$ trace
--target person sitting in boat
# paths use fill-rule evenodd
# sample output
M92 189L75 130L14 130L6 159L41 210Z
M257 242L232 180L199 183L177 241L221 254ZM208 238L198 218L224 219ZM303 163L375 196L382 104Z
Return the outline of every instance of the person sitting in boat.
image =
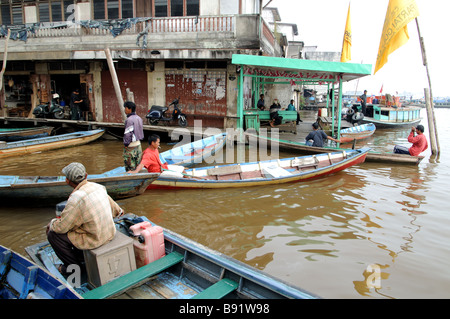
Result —
M87 175L86 170L83 164L77 162L73 162L62 169L62 173L66 176L66 183L74 188L68 199L67 203L59 218L53 218L47 226L47 238L53 249L58 257L63 263L58 269L64 276L68 277L67 267L70 265L77 265L81 267L84 261L83 250L90 250L100 247L114 238L116 230L113 218L123 215L123 210L107 193L106 188L102 185L92 182L87 181Z
M146 168L148 172L153 173L161 173L164 169L167 170L169 165L161 163L159 151L160 145L160 138L157 134L153 134L149 137L148 142L149 146L144 152L141 161L135 170L129 171L129 173L136 173L140 172L144 168Z
M277 99L274 99L274 101L272 105L270 107L270 121L269 123L271 127L273 127L282 123L282 121L283 117L278 114L278 111L281 110L281 106Z
M290 104L288 105L286 110L289 111L296 111L295 104L294 106L294 101L292 98L290 101ZM299 122L303 122L300 118L299 112L297 110L297 118L296 123L298 126Z
M139 173L145 167L149 173L160 173L165 176L180 177L186 177L184 167L180 165L170 165L161 162L159 151L160 145L160 138L157 134L152 134L148 140L149 147L144 151L141 161L135 170L129 171L127 172L132 174Z
M310 132L306 137L306 145L309 146L319 147L323 147L324 143L324 139L328 139L337 142L335 143L340 143L340 140L335 139L332 137L327 135L324 131L319 129L319 126L317 122L316 122L312 124L313 131Z
M413 143L409 149L408 147L399 145L395 145L393 152L399 154L407 154L413 156L418 156L424 151L428 148L427 140L424 134L424 125L417 125L416 127L412 127L410 133L408 137L408 142Z

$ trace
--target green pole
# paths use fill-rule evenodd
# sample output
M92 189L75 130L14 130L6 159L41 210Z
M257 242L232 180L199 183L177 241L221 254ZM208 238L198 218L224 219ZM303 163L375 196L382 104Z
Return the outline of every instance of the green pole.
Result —
M339 90L338 109L338 122L337 137L338 141L340 139L341 121L342 107L342 76L339 76ZM340 146L338 142L338 147ZM334 122L334 119L333 120Z
M334 83L332 83L332 102L331 100L332 108L332 136L334 132L335 122L334 120L335 116L335 107L334 90Z
M239 119L238 122L238 128L240 132L240 140L242 143L243 139L243 130L244 124L243 126L244 121L243 108L243 67L241 64L240 70L238 86L238 96L237 111Z

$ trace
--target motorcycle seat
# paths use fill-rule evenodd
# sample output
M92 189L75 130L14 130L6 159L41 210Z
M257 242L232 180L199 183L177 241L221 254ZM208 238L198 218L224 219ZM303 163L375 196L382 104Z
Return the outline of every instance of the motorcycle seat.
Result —
M169 107L154 105L152 105L150 111L158 111L165 112L168 108Z

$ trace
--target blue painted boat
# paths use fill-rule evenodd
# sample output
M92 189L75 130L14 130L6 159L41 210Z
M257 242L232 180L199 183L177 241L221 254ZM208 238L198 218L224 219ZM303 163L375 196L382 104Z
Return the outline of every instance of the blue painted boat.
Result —
M43 137L51 135L52 131L53 131L53 127L43 126L44 127L21 128L0 128L0 141L9 142Z
M49 272L43 266L39 266L17 253L0 245L0 299L81 299L81 296L69 285L60 280Z
M366 110L366 116L362 119L362 123L374 123L377 128L391 128L409 126L414 126L421 121L420 112L421 108L412 106L400 107L392 107L381 105L373 104L368 104Z
M17 202L26 203L34 203L40 201L45 201L45 204L54 204L68 198L73 189L71 186L67 185L65 176L24 176L0 175L0 199L5 204L16 204ZM158 173L130 174L126 173L120 168L101 174L94 174L88 175L88 180L105 186L108 193L113 199L121 199L136 196L142 194L147 188L159 175Z
M19 201L25 201L29 203L34 203L45 199L45 204L54 204L68 198L73 189L65 183L65 176L24 176L0 175L0 199L13 204ZM159 173L150 173L130 174L126 173L124 167L118 167L114 169L100 174L94 174L88 175L88 180L105 186L110 196L114 199L120 199L132 197L142 194L148 187L153 182L159 177ZM226 142L226 132L174 148L159 154L163 163L182 165L188 166L202 161L222 149Z
M189 166L195 164L202 163L204 159L208 158L212 156L218 152L223 148L226 143L227 137L227 133L221 133L216 135L210 136L203 139L197 140L193 142L177 146L167 151L160 153L160 158L162 163L173 164L185 166Z
M31 153L63 148L82 145L89 143L101 137L105 131L99 128L98 130L82 131L71 133L39 138L6 143L7 142L0 142L0 158L3 158L11 156L17 156Z
M373 123L366 123L368 124L364 124L346 128L341 130L340 133L341 137L340 138L341 143L347 143L366 138L374 134L376 127Z
M217 299L221 298L244 299L311 299L319 297L291 284L285 282L266 273L198 243L167 229L163 229L164 237L165 256L126 274L112 280L95 289L87 283L82 283L76 288L84 299L104 299L108 298L127 299L133 298L170 299ZM40 243L26 248L27 252L36 263L44 265L43 260L54 260L53 252L49 243ZM116 228L124 234L129 235L129 226L145 221L150 222L146 217L129 214L116 220ZM55 259L54 263L61 262Z

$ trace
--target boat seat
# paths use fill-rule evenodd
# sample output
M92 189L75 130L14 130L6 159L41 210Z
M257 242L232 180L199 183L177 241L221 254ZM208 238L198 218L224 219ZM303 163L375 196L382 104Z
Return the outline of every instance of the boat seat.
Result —
M225 278L212 285L193 297L192 299L219 299L224 297L238 288L238 283L230 279L226 278Z
M207 174L210 175L221 175L238 174L242 172L242 169L240 165L229 165L231 166L226 166L215 168L207 169Z
M180 262L184 259L183 255L177 252L173 252L165 256L118 278L107 283L82 295L83 299L105 299L122 292L128 288L130 288L146 279L155 275Z
M311 166L317 167L319 163L318 159L315 157L304 157L300 158L296 158L291 161L291 166L294 167L298 167L298 169Z

